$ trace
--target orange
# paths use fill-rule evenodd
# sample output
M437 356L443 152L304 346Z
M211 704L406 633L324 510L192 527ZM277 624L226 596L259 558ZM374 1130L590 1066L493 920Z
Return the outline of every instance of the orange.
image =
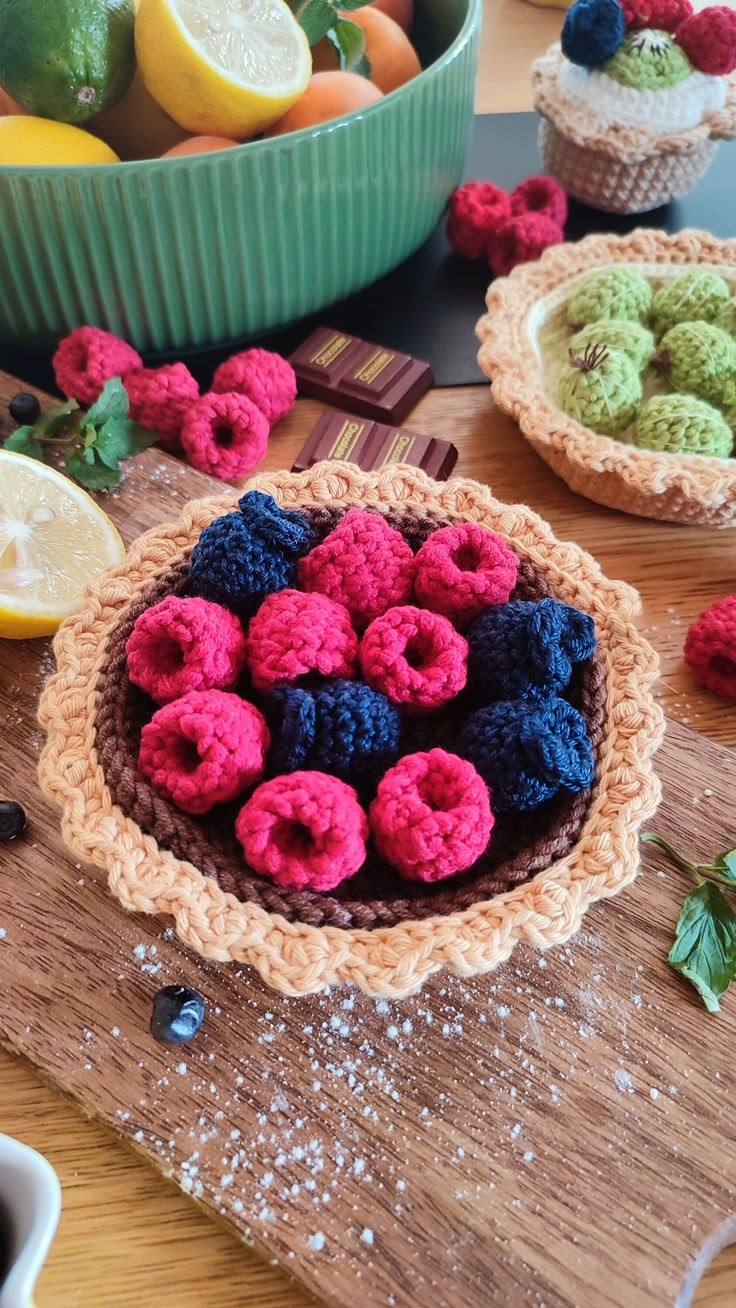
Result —
M191 137L165 152L161 157L179 157L204 152L220 150L237 145L238 142L228 138L215 136L202 135Z
M370 80L384 93L389 93L410 80L421 71L421 65L412 44L398 23L371 4L356 11L344 12L341 16L352 21L364 30L366 41L365 52L371 67ZM338 62L337 53L328 39L324 38L312 50L313 69L320 71L337 68Z
M324 71L313 74L304 93L279 121L264 135L271 137L313 126L366 107L382 98L382 92L367 79L353 73L338 71Z
M144 85L142 77L138 71L125 95L116 105L90 122L88 130L105 141L125 160L132 160L159 156L188 137L188 133L172 120L151 96Z
M373 0L371 7L384 13L398 23L404 32L408 34L412 28L414 5L413 0Z

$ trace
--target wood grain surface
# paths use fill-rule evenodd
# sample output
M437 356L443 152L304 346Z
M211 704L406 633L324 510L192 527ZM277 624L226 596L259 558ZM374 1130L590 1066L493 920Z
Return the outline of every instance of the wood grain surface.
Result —
M216 1302L219 1308L306 1308L310 1297L244 1248L227 1229L218 1229L192 1202L124 1147L106 1128L82 1118L75 1107L44 1086L31 1066L0 1051L0 1127L46 1152L58 1170L63 1184L65 1206L59 1232L39 1285L38 1308L80 1305L196 1308ZM455 439L462 451L458 472L488 480L500 496L528 501L550 520L558 533L574 538L595 553L609 574L626 578L641 589L646 603L642 622L663 657L662 699L670 716L723 743L734 744L733 716L726 706L696 689L681 664L681 645L686 625L703 606L733 589L733 549L731 534L646 523L598 508L572 495L528 449L512 423L494 411L484 388L431 394L411 417L417 428ZM516 0L487 0L477 107L481 112L529 108L528 63L559 31L560 13L535 9ZM128 540L143 522L161 521L203 488L201 478L151 453L151 479L129 481L119 506ZM36 729L27 730L29 684L23 709L17 703L25 670L0 664L0 731L16 734L16 745L25 761L40 744ZM727 1252L704 1277L695 1300L699 1308L725 1308L736 1300L736 1258ZM314 420L317 408L304 402L275 435L265 467L288 466ZM712 1024L725 1048L730 1043L728 1017L708 1020L680 989L678 1013L694 1050ZM684 786L681 809L683 837L692 842L706 801L693 787ZM34 694L40 682L37 645L16 648L27 651ZM658 1232L650 1256L659 1263L668 1258L666 1234ZM666 942L660 931L657 976L672 982L660 958ZM574 1272L575 1252L565 1244L558 1255ZM0 751L0 784L10 784L5 751ZM709 805L706 837L735 834L711 824ZM710 758L714 776L730 764L719 754ZM595 910L608 929L609 914L625 902ZM697 1088L707 1103L714 1088L709 1081ZM44 847L46 858L54 865L57 853ZM45 942L37 941L34 950L42 959ZM108 998L99 995L100 1009L107 1011ZM41 657L43 672L51 666L47 655ZM54 921L47 923L51 938L58 929Z

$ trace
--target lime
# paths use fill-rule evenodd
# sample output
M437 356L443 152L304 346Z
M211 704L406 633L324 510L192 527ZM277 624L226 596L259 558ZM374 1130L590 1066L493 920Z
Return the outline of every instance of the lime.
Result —
M117 102L128 88L135 70L134 32L135 0L0 0L0 85L31 114L73 124L84 123Z

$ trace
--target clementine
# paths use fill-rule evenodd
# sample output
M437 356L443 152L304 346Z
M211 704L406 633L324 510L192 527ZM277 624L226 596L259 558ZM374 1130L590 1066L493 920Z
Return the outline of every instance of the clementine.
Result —
M382 98L382 92L369 80L356 74L342 71L323 71L313 74L304 93L279 121L264 134L269 138L316 125L366 107Z
M402 29L405 33L409 34L413 22L414 0L373 0L371 7L377 9L393 19Z
M202 135L198 136L192 136L163 153L161 157L165 158L185 156L202 152L216 151L237 145L238 142L228 138L216 136Z
M383 93L389 93L410 80L421 71L421 65L411 42L397 22L372 4L357 10L343 13L342 17L350 20L362 28L365 34L365 53L371 67L370 78ZM313 71L323 71L338 68L338 56L330 41L325 37L312 49Z

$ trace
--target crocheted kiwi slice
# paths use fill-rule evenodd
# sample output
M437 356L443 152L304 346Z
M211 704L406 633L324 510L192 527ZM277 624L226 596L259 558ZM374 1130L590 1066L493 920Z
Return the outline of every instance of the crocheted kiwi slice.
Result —
M155 792L136 766L142 728L156 709L152 701L128 680L125 645L139 614L169 594L187 593L189 562L188 555L166 574L141 591L110 635L100 679L95 745L112 801L162 848L191 863L241 901L255 902L266 910L309 925L367 929L461 911L525 881L568 852L580 834L592 792L562 793L527 814L498 814L490 847L471 869L448 882L429 884L403 881L394 870L372 853L359 873L330 893L283 890L247 867L234 835L235 818L242 801L196 819L181 812ZM596 759L604 736L606 691L603 661L598 655L578 666L566 696L585 716ZM404 752L441 745L452 751L462 717L474 707L467 691L438 713L407 720ZM460 520L393 509L385 515L390 525L400 530L415 552L434 530ZM322 506L302 508L318 539L324 539L347 510ZM522 559L514 598L541 599L550 594L549 588ZM246 697L257 699L244 684L240 689Z

